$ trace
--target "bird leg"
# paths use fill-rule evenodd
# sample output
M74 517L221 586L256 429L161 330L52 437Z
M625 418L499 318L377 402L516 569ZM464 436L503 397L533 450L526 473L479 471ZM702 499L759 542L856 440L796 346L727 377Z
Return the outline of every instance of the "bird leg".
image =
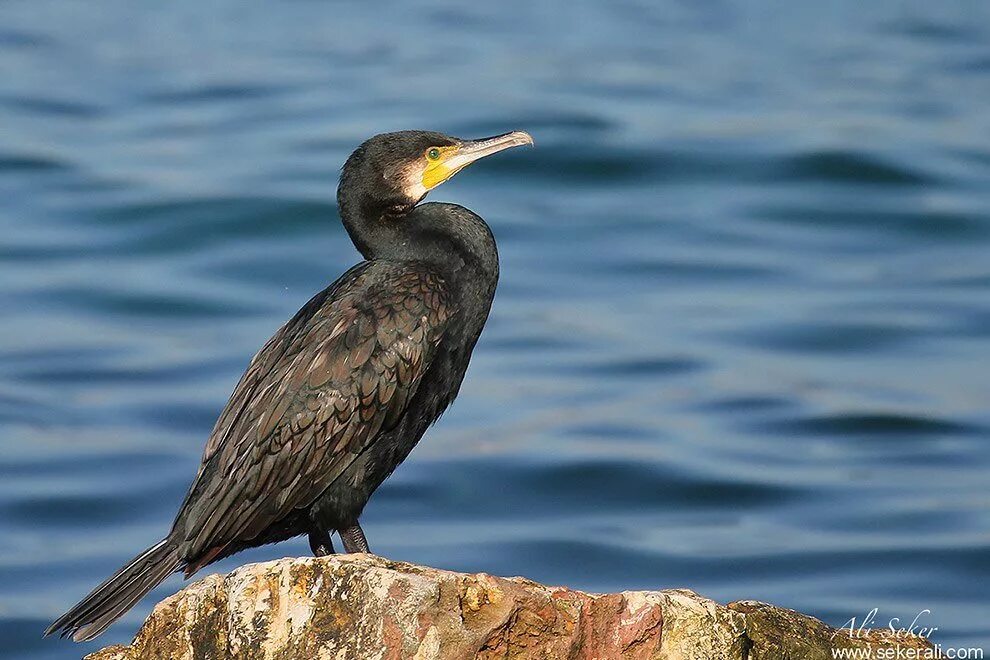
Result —
M338 530L346 553L370 553L370 551L365 535L359 524L355 524L345 529Z
M331 537L327 531L323 530L311 529L308 535L309 543L314 556L319 557L330 555L335 553Z

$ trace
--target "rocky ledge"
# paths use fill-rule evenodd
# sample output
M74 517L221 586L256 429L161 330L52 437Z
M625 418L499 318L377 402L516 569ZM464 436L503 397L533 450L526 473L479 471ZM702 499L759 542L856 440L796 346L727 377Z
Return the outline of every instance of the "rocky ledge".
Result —
M111 646L89 656L86 660L207 659L433 659L484 658L606 659L610 658L707 660L724 658L754 660L853 657L899 657L878 649L929 648L922 638L898 638L888 631L874 630L853 635L847 630L836 630L811 617L760 602L742 601L721 605L687 590L633 591L611 594L596 594L545 586L525 579L450 572L388 560L370 555L340 555L331 557L288 559L244 566L225 576L211 574L158 604L129 646ZM839 656L832 650L847 648L875 649L867 655Z

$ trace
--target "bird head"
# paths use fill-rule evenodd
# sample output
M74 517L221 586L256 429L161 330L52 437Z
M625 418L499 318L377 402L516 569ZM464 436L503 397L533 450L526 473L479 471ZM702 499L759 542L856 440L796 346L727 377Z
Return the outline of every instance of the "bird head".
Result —
M479 139L459 139L438 132L420 131L401 131L376 135L366 141L349 157L342 170L338 198L346 189L360 188L359 197L389 214L390 209L399 214L417 204L431 190L477 160L512 147L533 144L533 139L528 133L520 131Z

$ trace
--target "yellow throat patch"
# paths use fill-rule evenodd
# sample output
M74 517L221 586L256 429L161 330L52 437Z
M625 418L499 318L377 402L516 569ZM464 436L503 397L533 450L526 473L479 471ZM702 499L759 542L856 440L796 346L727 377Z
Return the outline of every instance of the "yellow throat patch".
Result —
M432 147L425 152L423 157L426 161L426 166L422 174L422 184L425 189L429 190L444 182L459 171L464 165L455 169L448 166L447 162L458 150L458 146L447 146L443 147Z

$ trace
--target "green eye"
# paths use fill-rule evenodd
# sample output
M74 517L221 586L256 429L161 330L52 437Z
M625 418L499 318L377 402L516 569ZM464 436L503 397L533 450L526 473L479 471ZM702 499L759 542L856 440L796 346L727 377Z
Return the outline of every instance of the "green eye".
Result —
M436 161L435 160L439 159L440 155L440 150L437 147L431 148L427 151L427 159Z

